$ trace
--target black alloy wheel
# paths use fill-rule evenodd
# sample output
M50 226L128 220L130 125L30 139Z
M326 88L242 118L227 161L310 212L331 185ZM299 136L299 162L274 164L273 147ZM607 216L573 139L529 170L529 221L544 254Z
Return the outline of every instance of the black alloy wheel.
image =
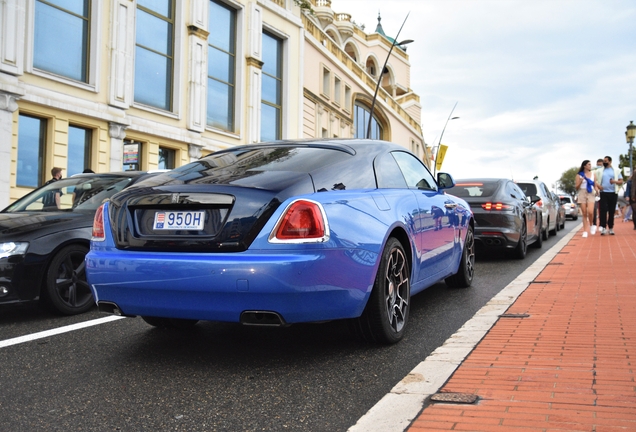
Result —
M364 311L360 317L351 321L353 329L363 340L376 343L391 344L398 342L403 338L408 322L410 307L410 269L404 248L398 240L392 237L388 241L383 253L374 285L369 299Z
M467 229L464 245L462 252L462 256L457 273L445 279L447 286L454 288L467 288L471 286L474 277L475 267L475 245L473 227L469 225Z
M527 252L527 227L525 219L522 221L522 225L521 229L518 243L514 251L516 258L521 259L525 259Z
M83 245L70 245L60 250L53 258L47 270L42 293L45 301L54 311L66 315L73 315L88 312L95 304L91 290L86 280L85 263L84 259L89 250Z

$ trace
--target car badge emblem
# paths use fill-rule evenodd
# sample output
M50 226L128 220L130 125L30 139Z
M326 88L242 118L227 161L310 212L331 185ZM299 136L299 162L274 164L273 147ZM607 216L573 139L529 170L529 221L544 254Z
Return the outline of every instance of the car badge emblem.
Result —
M173 193L171 197L171 203L174 204L178 204L179 202L179 194L177 193Z

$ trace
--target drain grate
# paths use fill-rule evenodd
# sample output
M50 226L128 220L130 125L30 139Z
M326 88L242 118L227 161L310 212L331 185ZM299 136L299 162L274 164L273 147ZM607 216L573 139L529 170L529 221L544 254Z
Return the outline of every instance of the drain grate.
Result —
M436 402L454 403L467 404L473 404L478 400L478 396L474 394L462 393L458 393L444 392L442 393L437 393L431 396L431 401Z
M550 281L538 281L536 280L531 283L542 284L548 284L552 282Z
M562 265L565 263L559 262L552 262L548 263L548 265Z
M530 317L530 315L526 313L507 313L499 315L500 318L525 318Z

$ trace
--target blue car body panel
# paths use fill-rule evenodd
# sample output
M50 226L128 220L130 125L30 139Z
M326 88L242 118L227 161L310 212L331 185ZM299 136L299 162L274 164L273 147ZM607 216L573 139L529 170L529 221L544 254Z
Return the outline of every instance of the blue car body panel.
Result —
M272 244L267 240L286 204L282 204L246 252L226 253L145 252L115 249L111 231L106 229L106 241L93 243L86 259L88 276L96 301L114 302L125 315L169 316L176 318L238 322L242 312L252 310L277 312L288 323L319 321L358 317L363 311L373 286L381 252L389 236L396 230L404 232L411 239L410 250L412 262L412 295L457 271L466 225L469 218L463 215L464 226L447 221L442 229L436 231L430 215L413 216L412 212L417 206L416 193L409 190L385 191L355 191L318 193L296 198L309 198L322 204L329 220L330 238L326 243L294 244ZM443 239L431 240L432 235L443 232ZM105 208L104 225L109 225L108 212ZM443 193L436 193L442 203L447 199Z

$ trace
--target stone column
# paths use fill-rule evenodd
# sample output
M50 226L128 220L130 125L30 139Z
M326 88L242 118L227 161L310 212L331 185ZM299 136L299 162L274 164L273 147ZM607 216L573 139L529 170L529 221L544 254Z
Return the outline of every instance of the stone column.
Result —
M126 136L126 130L127 126L119 123L111 122L109 124L110 150L110 158L109 171L122 171L123 167L123 141Z
M248 144L260 141L261 117L261 103L262 57L262 8L254 3L250 3L249 10L248 33L248 41L246 58L248 83L247 118L247 126L246 143Z
M206 126L207 94L207 40L209 35L208 22L207 24L209 8L208 4L209 0L191 0L189 23L187 27L188 33L188 99L187 128L192 131L203 132Z
M6 91L0 90L0 208L6 207L10 201L11 158L11 154L13 138L13 114L18 108L17 100L20 95Z
M203 147L203 146L197 144L193 144L191 143L188 148L188 152L190 161L191 162L198 160L201 156L201 151Z
M135 36L135 20L134 22L135 12L134 3L129 0L117 0L112 2L111 19L110 58L109 100L109 104L123 109L128 109L133 102L133 90L132 85L134 77L134 70L133 63L135 44L134 46Z

